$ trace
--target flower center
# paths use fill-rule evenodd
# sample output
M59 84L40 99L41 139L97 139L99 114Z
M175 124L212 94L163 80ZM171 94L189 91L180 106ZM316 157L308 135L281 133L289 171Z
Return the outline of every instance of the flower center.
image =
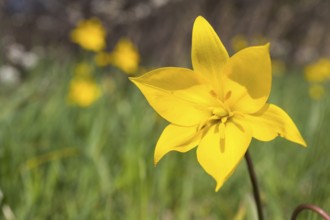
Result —
M233 114L229 109L221 108L217 107L217 108L212 109L212 115L210 118L211 125L212 124L217 124L218 126L220 137L220 146L224 146L225 130L225 125L226 123L230 118ZM222 151L223 151L222 147L221 150ZM225 105L224 107L226 107Z
M216 122L220 122L225 124L227 121L233 114L231 111L223 108L216 107L211 110L212 116L211 115L210 120L215 120Z
M234 114L226 104L219 100L219 105L215 107L209 107L209 109L210 115L208 119L203 122L198 126L198 130L202 130L202 129L211 127L212 125L216 125L219 130L221 138L223 139L225 134L225 126L226 124Z

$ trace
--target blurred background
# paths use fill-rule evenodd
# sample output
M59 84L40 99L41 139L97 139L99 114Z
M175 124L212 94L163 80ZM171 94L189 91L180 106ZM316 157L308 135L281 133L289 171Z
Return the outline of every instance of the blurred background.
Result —
M96 0L92 1L84 0L59 1L43 0L5 0L0 3L2 45L8 46L13 43L19 43L28 49L32 49L36 46L62 48L71 52L74 48L68 38L68 33L80 20L98 16L107 31L107 49L111 49L119 38L123 36L129 37L139 48L140 53L144 58L143 63L181 65L189 59L191 27L196 16L201 15L206 17L218 32L225 45L230 45L233 37L242 36L251 44L257 44L260 37L272 42L273 56L282 58L289 64L305 64L320 56L330 56L330 29L328 28L330 17L329 9L330 5L329 1L323 0L306 0L292 1L282 0L277 1L269 0L264 1L248 0L221 1L181 0Z
M204 16L216 30L230 54L252 45L262 45L270 41L273 73L273 85L270 101L286 110L296 123L309 147L305 149L280 138L268 143L253 141L250 150L258 175L266 218L278 220L289 219L294 208L301 203L314 203L330 212L330 150L329 121L330 117L329 89L330 71L330 0L236 0L230 1L202 0L69 0L5 0L0 3L0 219L158 219L162 220L183 219L219 219L250 220L257 219L252 191L244 160L219 192L214 193L214 180L205 173L196 161L195 149L186 154L172 153L165 157L155 169L153 165L153 151L159 135L167 123L154 112L138 90L128 81L128 77L142 74L151 69L164 66L191 67L190 54L192 25L198 15ZM301 219L320 219L315 214L304 212Z

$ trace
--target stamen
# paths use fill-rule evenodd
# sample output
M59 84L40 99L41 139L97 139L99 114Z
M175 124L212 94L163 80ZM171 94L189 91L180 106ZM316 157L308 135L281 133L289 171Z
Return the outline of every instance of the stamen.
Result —
M219 125L220 141L220 151L223 152L224 152L225 144L225 124L221 122Z
M218 96L214 90L211 90L210 93L213 97L218 98Z
M219 128L220 138L223 139L225 138L225 124L224 123L220 123L219 126Z
M224 99L225 100L227 100L231 97L232 91L228 91L225 96Z
M221 118L221 117L217 115L213 115L207 120L209 121L213 120L217 120Z
M225 109L219 108L216 108L212 109L212 114L215 115L222 117L229 115L228 114L228 113Z

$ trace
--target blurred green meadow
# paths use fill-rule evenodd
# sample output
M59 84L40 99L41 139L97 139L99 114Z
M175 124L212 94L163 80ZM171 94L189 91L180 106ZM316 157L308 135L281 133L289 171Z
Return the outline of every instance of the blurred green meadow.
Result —
M215 181L205 173L196 161L195 149L185 154L171 153L162 160L157 167L153 167L153 153L155 144L166 123L148 105L144 97L120 70L113 68L103 69L93 65L93 59L86 59L92 66L93 75L102 92L102 96L90 106L84 108L71 104L67 99L73 71L79 60L70 59L62 60L47 57L40 60L37 66L28 72L28 77L18 86L1 86L0 131L0 206L2 210L0 219L156 219L164 220L184 219L257 219L251 186L244 160L218 193L214 193ZM298 126L308 145L306 149L278 137L275 141L263 143L253 140L249 149L254 162L260 186L266 218L276 220L289 219L294 208L301 203L314 203L329 211L330 203L329 119L330 115L329 96L325 95L320 101L310 99L308 93L308 83L303 79L303 75L298 70L274 77L270 101L286 110ZM298 219L319 219L315 214L305 211Z

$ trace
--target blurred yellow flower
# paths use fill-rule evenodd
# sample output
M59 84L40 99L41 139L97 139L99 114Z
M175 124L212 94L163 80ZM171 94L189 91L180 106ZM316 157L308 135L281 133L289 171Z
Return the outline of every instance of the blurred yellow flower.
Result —
M330 79L330 59L326 58L320 58L319 60L305 67L304 71L305 75L305 79L309 82L314 83L320 83Z
M236 52L241 50L247 47L248 47L248 42L246 38L242 35L237 35L232 38L231 43L233 50L236 51Z
M83 78L77 77L78 78L73 78L70 83L69 93L68 98L69 102L70 102L77 105L81 107L87 107L91 105L93 103L99 98L101 94L101 90L99 86L91 79L87 78Z
M83 49L90 50L96 52L100 51L105 48L106 44L106 32L102 24L99 19L95 18L92 18L92 19L80 21L75 29L71 31L71 32L70 36L72 41L80 45Z
M315 100L320 100L323 96L324 98L325 93L325 89L324 86L323 86L319 84L312 84L314 85L310 85L309 90L309 94L311 98Z
M197 146L197 159L206 172L217 181L216 192L223 184L231 175L245 154L253 137L262 141L269 141L279 136L303 146L307 146L296 126L288 114L278 106L267 103L271 87L271 62L269 52L269 44L262 46L249 47L240 51L230 58L221 41L211 26L203 17L198 16L194 24L192 38L192 62L193 70L175 67L169 67L156 69L138 77L129 78L142 92L151 106L164 118L171 123L164 130L159 139L155 149L154 158L155 165L165 155L171 151L187 152Z
M137 70L139 66L140 57L136 47L134 45L130 40L126 38L121 38L110 55L110 58L109 63L118 68L126 73L131 74L135 73Z

